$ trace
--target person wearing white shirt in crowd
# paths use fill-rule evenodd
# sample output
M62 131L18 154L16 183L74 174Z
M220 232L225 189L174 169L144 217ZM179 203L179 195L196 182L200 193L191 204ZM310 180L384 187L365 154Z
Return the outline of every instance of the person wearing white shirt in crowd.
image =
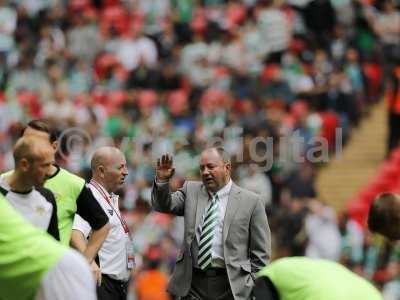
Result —
M127 296L127 291L131 270L134 266L133 247L128 227L122 216L118 206L118 196L114 194L124 182L125 178L128 174L126 160L123 154L118 148L112 147L102 147L96 150L91 161L91 167L93 176L88 186L91 190L94 196L108 216L111 227L110 231L98 253L97 261L101 271L101 277L98 277L98 285L97 292L99 300L119 299L124 300ZM81 252L85 250L85 239L90 235L91 229L90 225L76 214L73 226L72 240Z
M266 206L272 205L272 185L269 177L264 174L258 165L254 164L250 164L245 171L247 172L246 176L243 176L240 182L240 186L253 192L261 196L261 197L265 202Z
M308 206L310 210L310 214L306 217L305 228L309 241L306 250L306 256L314 258L328 259L336 261L340 259L341 243L341 238L337 222L336 215L333 209L317 200L311 200Z

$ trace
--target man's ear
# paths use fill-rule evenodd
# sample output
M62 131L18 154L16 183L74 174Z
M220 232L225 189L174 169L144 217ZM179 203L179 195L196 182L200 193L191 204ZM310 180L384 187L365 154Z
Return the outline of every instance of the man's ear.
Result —
M104 178L105 167L103 165L99 165L97 169L98 169L98 174L99 172L100 177Z
M22 158L18 163L18 167L21 171L26 172L28 171L30 166L30 163L26 158Z
M227 163L225 166L226 169L228 173L229 171L229 174L231 174L231 170L232 168L231 163Z
M53 146L54 151L57 151L58 147L58 141L57 140L51 143L52 148Z

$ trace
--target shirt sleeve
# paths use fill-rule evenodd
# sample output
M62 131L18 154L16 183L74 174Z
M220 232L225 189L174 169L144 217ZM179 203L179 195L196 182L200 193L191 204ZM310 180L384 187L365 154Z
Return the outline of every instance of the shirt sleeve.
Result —
M74 220L72 228L73 230L77 230L81 232L82 232L85 237L87 239L92 229L88 222L85 221L80 215L76 214L74 218Z
M90 189L86 185L82 190L77 200L77 213L82 218L90 225L93 230L97 230L107 224L109 220L106 214L98 202L93 195Z

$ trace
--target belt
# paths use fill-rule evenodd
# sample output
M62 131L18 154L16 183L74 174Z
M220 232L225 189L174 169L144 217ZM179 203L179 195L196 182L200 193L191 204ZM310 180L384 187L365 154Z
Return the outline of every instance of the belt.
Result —
M129 279L125 281L121 280L118 280L111 277L110 275L106 274L102 274L102 277L104 277L110 280L111 281L115 282L115 283L123 285L123 284L127 284L129 280Z
M226 276L227 274L226 269L222 268L207 268L206 270L202 270L199 268L194 268L193 271L194 273L202 276L209 277Z

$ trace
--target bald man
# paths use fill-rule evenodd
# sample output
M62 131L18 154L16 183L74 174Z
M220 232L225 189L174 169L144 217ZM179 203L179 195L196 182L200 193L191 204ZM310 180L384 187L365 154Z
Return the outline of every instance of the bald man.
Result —
M0 191L3 195L16 210L35 226L46 231L57 240L59 240L59 234L57 218L57 209L54 195L51 191L43 187L44 182L50 174L51 167L54 162L54 150L49 143L43 143L42 138L32 137L22 137L16 143L13 150L15 169L11 174L0 178Z
M94 259L103 242L107 235L110 228L109 221L105 213L93 196L84 179L53 163L50 168L49 175L44 184L44 187L50 190L54 194L57 205L57 218L60 241L63 245L69 246L71 238L72 226L75 214L78 214L89 223L93 230L86 247L84 255L91 265L94 274L99 277L100 271ZM29 122L24 129L22 133L22 137L33 137L42 139L43 144L48 143L57 153L59 141L56 132L45 120L36 119ZM12 174L15 170L12 170L0 175L2 177L6 177Z
M44 186L53 192L55 196L58 209L58 220L61 244L70 245L73 219L76 213L89 222L93 229L93 233L89 241L84 255L91 264L95 273L98 269L93 261L95 256L108 233L109 227L108 218L97 202L88 188L86 187L84 179L70 172L54 163L51 167L50 175L45 182ZM23 136L31 136L43 138L43 143L49 143L57 153L59 143L54 129L50 127L48 123L43 120L32 120L27 125L23 132ZM2 175L3 176L13 172L13 170Z
M111 224L111 228L103 244L98 253L98 262L101 272L101 279L100 284L97 289L98 299L101 300L116 299L125 300L127 296L127 289L131 271L134 265L133 247L128 227L121 214L118 203L118 196L114 194L123 184L126 176L128 175L125 157L119 149L114 147L101 147L95 151L91 161L91 168L93 177L88 185L97 201L107 214ZM92 230L89 224L76 214L73 226L72 241L81 251L84 251L86 238L88 238Z

